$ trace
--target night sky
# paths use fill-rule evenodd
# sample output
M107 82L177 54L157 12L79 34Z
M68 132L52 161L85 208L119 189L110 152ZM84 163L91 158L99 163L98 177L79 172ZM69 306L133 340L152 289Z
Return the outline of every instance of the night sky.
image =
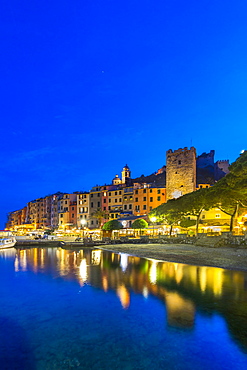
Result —
M1 46L0 70L1 74L1 176L0 229L4 226L7 212L22 208L30 200L60 191L65 192L88 190L94 185L109 183L127 162L132 172L132 177L151 174L164 165L167 150L194 145L198 154L215 149L215 159L229 159L231 163L238 157L241 150L246 149L247 117L247 2L240 0L187 0L46 0L42 1L18 0L2 0L0 8Z

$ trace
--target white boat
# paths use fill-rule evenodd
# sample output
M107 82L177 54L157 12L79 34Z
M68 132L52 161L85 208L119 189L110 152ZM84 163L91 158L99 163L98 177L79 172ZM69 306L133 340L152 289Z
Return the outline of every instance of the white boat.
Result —
M2 249L14 247L15 243L16 245L16 240L15 238L10 231L2 230L0 230L0 249Z

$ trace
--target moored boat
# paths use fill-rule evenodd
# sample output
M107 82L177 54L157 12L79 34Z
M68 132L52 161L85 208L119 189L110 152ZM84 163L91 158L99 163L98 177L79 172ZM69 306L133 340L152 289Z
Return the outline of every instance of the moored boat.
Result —
M16 245L16 240L15 238L10 231L2 230L0 230L0 249L2 249L14 247L15 243Z

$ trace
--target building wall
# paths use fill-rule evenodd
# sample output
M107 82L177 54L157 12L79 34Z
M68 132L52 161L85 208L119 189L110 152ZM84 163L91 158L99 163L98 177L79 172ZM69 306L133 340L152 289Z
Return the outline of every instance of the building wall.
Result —
M134 205L133 212L135 216L146 215L153 209L166 202L166 188L150 187L146 186L148 187L141 187L134 189L134 193L133 195L134 201Z
M77 197L76 194L73 194L65 193L58 196L58 207L57 205L58 213L58 227L61 228L66 229L75 226L77 221L75 216L73 219L72 221L71 213L72 209L70 208L72 205L76 208L77 207L76 202Z
M92 228L97 228L99 225L98 219L94 217L93 218L93 213L97 211L99 209L101 209L102 205L101 194L102 196L101 190L101 186L96 186L92 188L89 195L89 218L88 227L94 229Z
M81 229L82 225L81 221L85 219L86 223L84 226L88 226L89 218L89 192L84 192L80 193L77 193L77 227Z
M133 186L131 186L123 189L123 197L122 201L123 207L123 213L133 213L134 205L134 190Z
M109 210L109 220L115 219L119 218L122 211L122 207L123 207L122 203L123 197L123 189L120 187L115 187L115 189L109 190L108 193L108 204L110 209Z
M185 148L176 150L173 152L172 150L168 150L166 154L166 188L167 200L177 198L182 195L192 192L196 190L196 149L192 146L189 150L186 146Z

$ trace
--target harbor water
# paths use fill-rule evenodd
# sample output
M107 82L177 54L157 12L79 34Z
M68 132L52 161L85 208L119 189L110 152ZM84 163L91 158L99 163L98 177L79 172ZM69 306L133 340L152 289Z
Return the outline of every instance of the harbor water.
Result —
M0 251L0 369L44 370L49 369L212 369L247 369L247 274L243 272L210 267L194 266L142 258L90 248L72 250L59 248L33 248L23 249L13 248Z

